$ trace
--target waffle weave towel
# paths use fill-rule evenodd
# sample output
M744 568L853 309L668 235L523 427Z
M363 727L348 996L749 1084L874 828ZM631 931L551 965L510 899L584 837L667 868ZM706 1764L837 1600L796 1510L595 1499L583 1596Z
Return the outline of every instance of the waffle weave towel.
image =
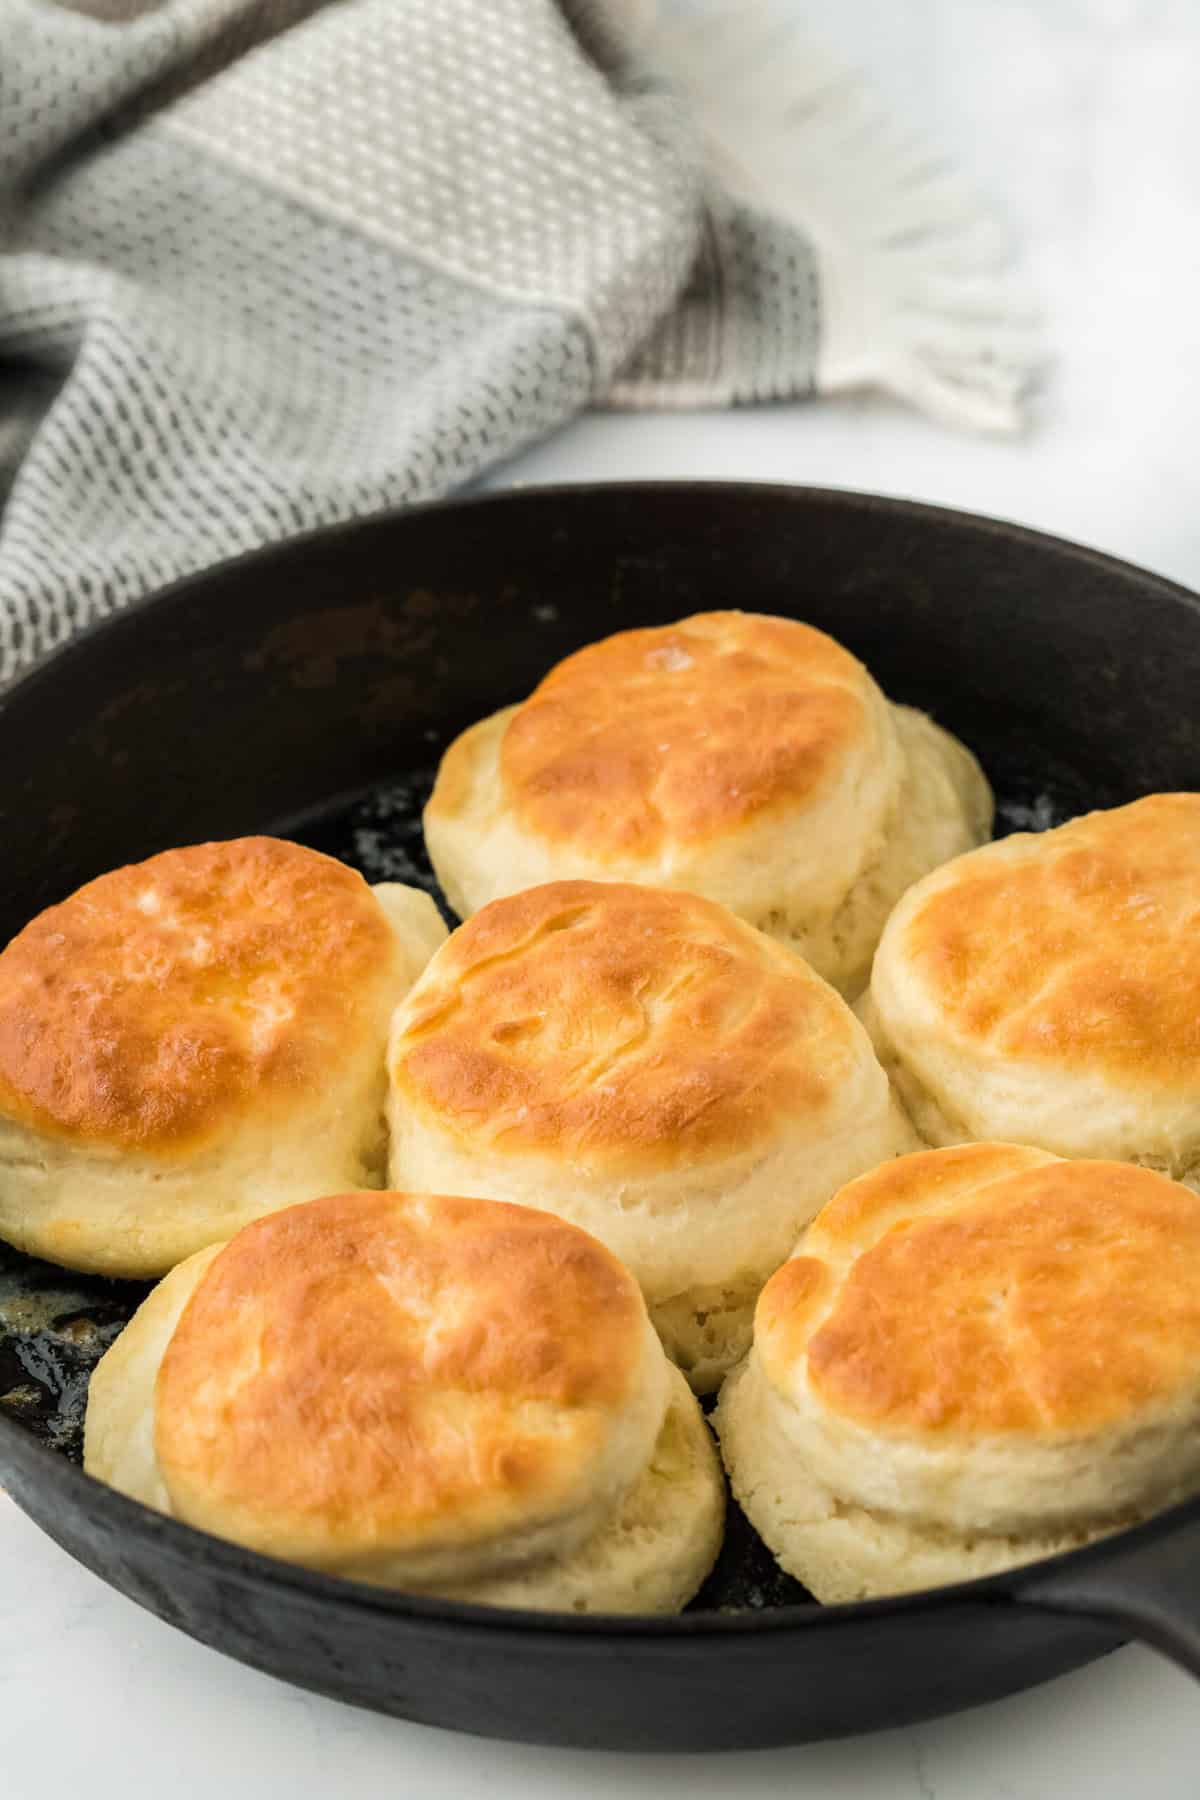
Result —
M797 43L787 14L720 0L326 0L0 0L0 681L92 621L168 580L284 534L447 491L589 405L732 404L875 382L954 422L1005 429L1016 421L1028 350L997 262L997 238L952 174L890 131L859 84L830 72Z

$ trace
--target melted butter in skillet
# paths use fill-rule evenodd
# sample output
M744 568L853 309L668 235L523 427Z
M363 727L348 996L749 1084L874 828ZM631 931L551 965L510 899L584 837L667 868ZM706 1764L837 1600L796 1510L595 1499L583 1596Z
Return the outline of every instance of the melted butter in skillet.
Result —
M77 1461L81 1460L84 1411L91 1370L130 1317L147 1290L143 1284L110 1282L73 1275L0 1246L0 1411L16 1419L44 1441Z

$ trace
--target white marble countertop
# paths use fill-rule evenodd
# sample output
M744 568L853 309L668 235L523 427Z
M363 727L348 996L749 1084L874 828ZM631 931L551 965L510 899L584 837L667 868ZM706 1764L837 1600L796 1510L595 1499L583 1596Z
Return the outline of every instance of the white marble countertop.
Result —
M960 439L887 403L863 399L742 414L586 419L502 472L499 482L697 476L798 481L903 494L1016 519L1108 549L1200 589L1197 447L1200 437L1200 7L1190 0L836 0L802 0L824 35L870 69L898 103L959 150L1026 240L1058 362L1034 431L1017 443ZM822 1800L1129 1800L1183 1800L1200 1792L1200 1690L1149 1652L1136 1648L1035 1692L952 1720L837 1745L714 1758L606 1756L500 1746L381 1719L300 1693L205 1650L131 1605L70 1561L0 1495L0 1794L21 1800L52 1787L102 1800L167 1793L171 1800L402 1794L414 1800L451 1800L486 1789L495 1800L574 1794L580 1800L820 1795Z

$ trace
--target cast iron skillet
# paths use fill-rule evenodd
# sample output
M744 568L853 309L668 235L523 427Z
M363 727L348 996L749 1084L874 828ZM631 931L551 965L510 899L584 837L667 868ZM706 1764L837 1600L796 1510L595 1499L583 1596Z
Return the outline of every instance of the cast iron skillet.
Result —
M174 844L265 829L289 833L355 860L371 875L430 880L419 850L419 806L440 747L468 721L526 693L554 659L614 629L732 605L794 615L831 630L866 660L892 697L925 706L980 753L1001 799L1001 828L1045 826L1091 805L1112 805L1157 788L1200 788L1200 602L1176 587L1100 556L1011 526L892 501L800 489L690 484L531 491L418 510L303 538L188 581L87 633L10 692L0 707L0 942L39 909L103 870ZM392 1714L499 1737L584 1746L691 1749L766 1746L896 1725L996 1698L1086 1663L1133 1632L1200 1673L1200 1499L1092 1548L995 1578L904 1599L821 1610L774 1566L736 1512L721 1566L689 1613L669 1620L554 1617L407 1598L294 1569L161 1518L87 1478L73 1462L88 1370L143 1290L74 1277L8 1253L0 1266L0 1480L58 1543L124 1593L206 1643L300 1685Z

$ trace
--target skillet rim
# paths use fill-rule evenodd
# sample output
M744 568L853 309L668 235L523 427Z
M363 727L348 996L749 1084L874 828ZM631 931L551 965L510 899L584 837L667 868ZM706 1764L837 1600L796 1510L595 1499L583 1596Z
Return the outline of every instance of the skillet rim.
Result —
M957 1604L1020 1603L1023 1587L1063 1570L1086 1570L1158 1543L1200 1519L1200 1494L1088 1545L970 1581L860 1602L660 1615L568 1614L491 1606L387 1589L291 1564L206 1533L122 1495L34 1438L26 1428L0 1413L0 1464L22 1468L39 1487L42 1471L71 1508L146 1544L169 1560L207 1564L212 1571L269 1592L283 1587L301 1599L342 1612L375 1614L489 1636L535 1632L587 1642L721 1639L746 1633L830 1629L936 1611ZM415 517L444 512L463 513L584 497L618 499L663 494L736 495L921 521L933 529L949 525L1025 549L1046 550L1120 578L1200 615L1200 595L1172 580L1112 554L1007 519L895 496L775 481L657 479L530 484L437 498L327 525L238 553L136 598L118 612L96 619L0 689L0 719L17 703L37 702L42 685L71 660L88 655L94 640L138 629L144 614L190 598L197 587L371 531L387 532ZM7 1496L42 1529L44 1520L11 1491Z
M1090 1544L987 1576L914 1592L849 1603L786 1605L768 1608L669 1614L564 1613L451 1600L376 1586L279 1560L200 1530L118 1492L33 1437L26 1428L0 1414L0 1466L25 1463L36 1478L38 1460L69 1506L124 1536L152 1546L156 1555L190 1565L206 1564L211 1571L270 1593L284 1587L299 1599L343 1612L375 1614L450 1629L472 1628L484 1635L539 1632L594 1641L726 1638L732 1634L835 1628L931 1612L947 1606L1022 1602L1022 1587L1059 1574L1098 1568L1122 1554L1134 1555L1200 1521L1200 1494ZM42 1517L28 1511L16 1493L0 1488L44 1532Z
M733 494L839 506L848 511L924 520L933 526L950 524L1031 548L1047 547L1069 558L1134 581L1200 613L1200 592L1113 554L995 515L981 514L917 500L856 490L774 481L651 478L646 480L534 483L467 493L404 505L318 527L226 557L127 602L120 610L90 621L60 645L0 686L0 716L15 699L26 700L47 676L89 649L94 638L135 628L144 614L190 596L194 588L249 567L257 568L364 532L390 529L410 519L446 512L467 512L548 500L562 501L578 495L612 497L640 494Z

